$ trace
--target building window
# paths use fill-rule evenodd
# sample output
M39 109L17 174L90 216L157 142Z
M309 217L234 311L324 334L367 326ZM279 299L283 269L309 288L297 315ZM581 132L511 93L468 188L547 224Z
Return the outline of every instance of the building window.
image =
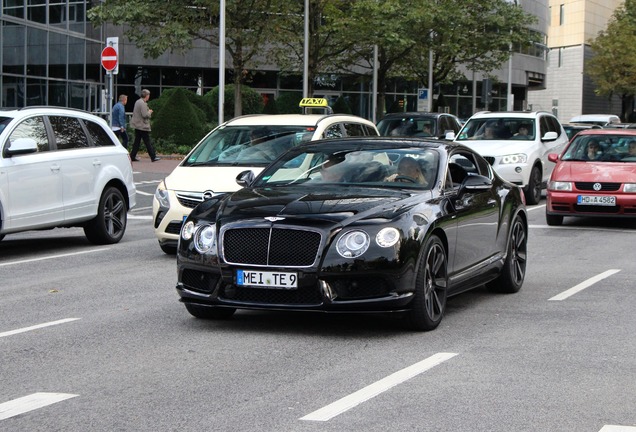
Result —
M559 25L563 25L564 24L565 14L565 5L563 4L560 5L560 10Z

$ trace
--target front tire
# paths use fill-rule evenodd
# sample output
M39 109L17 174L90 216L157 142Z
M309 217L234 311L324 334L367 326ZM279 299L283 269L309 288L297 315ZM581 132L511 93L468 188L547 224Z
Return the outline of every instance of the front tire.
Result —
M541 170L539 166L535 165L532 170L530 175L529 182L524 191L525 196L527 204L532 205L538 204L541 198L542 184L542 175Z
M85 224L84 229L85 235L90 242L96 244L113 244L119 242L122 238L125 232L127 224L127 205L123 195L116 187L108 187L103 192L99 202L98 211L97 216Z
M232 308L222 308L201 306L189 303L185 303L185 307L190 314L196 318L210 320L228 319L235 313L236 309Z
M519 216L516 216L511 226L511 232L507 247L507 253L503 268L498 278L491 282L487 286L491 291L503 293L515 293L519 291L524 281L526 271L527 255L527 228Z
M419 331L429 331L435 329L441 321L446 309L448 282L448 273L446 252L444 246L439 237L432 235L426 242L424 255L419 268L416 280L415 294L412 303L412 308L406 315L407 324L409 328Z

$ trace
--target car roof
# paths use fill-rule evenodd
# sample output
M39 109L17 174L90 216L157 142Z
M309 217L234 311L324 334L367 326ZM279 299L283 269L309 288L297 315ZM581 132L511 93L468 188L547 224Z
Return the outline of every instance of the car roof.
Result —
M575 116L570 119L571 124L580 121L602 121L609 122L611 118L615 120L621 118L617 115L611 114L584 114L582 115Z
M467 148L466 146L448 141L435 140L415 137L398 137L376 136L368 136L364 137L349 137L334 139L325 139L307 142L295 147L293 151L319 150L331 145L335 148L341 147L345 144L371 149L374 148L398 148L406 146L429 148Z
M479 112L473 115L470 119L476 119L499 118L526 118L531 119L535 118L540 114L546 114L553 115L546 111L509 111L493 112L485 111L483 112Z
M452 114L447 113L425 112L393 112L391 113L387 113L382 119L388 118L401 117L439 117L443 115L449 115L447 116L457 117Z
M252 115L239 116L226 122L224 126L315 126L324 121L331 123L347 121L366 124L373 127L376 127L372 122L361 117L343 114L258 114Z
M636 136L636 129L620 128L592 128L581 131L576 136L589 135L621 135Z

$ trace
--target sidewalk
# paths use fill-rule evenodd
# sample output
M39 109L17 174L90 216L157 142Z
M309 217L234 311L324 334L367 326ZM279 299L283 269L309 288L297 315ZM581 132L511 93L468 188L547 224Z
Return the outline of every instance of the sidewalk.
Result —
M161 159L155 162L151 162L151 161L147 154L138 154L137 157L140 161L136 162L132 162L133 171L136 172L159 173L167 174L171 173L174 169L181 161L185 155L180 156L162 155L158 155Z

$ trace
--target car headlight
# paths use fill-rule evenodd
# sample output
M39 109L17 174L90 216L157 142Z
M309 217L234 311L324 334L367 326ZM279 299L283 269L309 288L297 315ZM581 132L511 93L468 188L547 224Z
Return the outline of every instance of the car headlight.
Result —
M157 188L154 195L161 207L168 208L170 207L169 196L167 189L166 191L165 183L163 180L157 187Z
M399 232L396 228L390 227L381 229L376 236L376 242L379 246L384 248L393 246L400 240L400 236Z
M548 188L549 190L562 191L572 191L572 182L551 181L549 182L548 183Z
M636 183L627 183L625 184L623 189L625 193L636 193Z
M515 164L526 163L528 158L526 154L510 154L512 155L508 155L502 156L500 164Z
M206 253L210 251L215 241L216 235L216 227L213 225L205 225L198 229L194 237L194 244L195 248L198 252L202 254Z
M192 238L194 231L195 227L194 222L190 221L187 221L183 226L181 232L181 236L184 240L188 241Z
M342 235L337 242L336 247L338 253L345 258L354 258L360 256L368 249L370 242L369 236L366 232L358 230L353 230Z

